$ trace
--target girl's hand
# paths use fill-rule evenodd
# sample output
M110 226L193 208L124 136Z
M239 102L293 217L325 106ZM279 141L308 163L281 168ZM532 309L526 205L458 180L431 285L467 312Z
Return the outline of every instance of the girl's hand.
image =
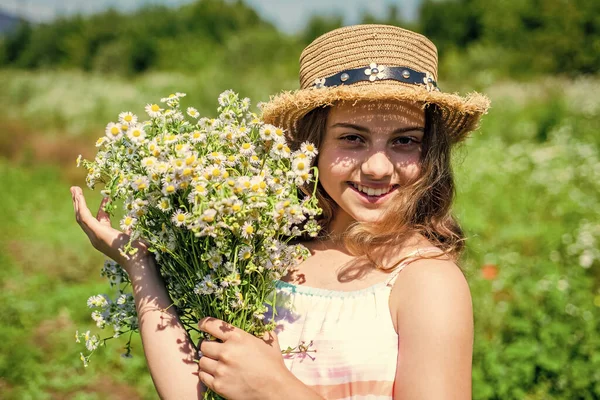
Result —
M138 241L133 243L134 247L138 250L136 254L128 259L122 255L120 250L129 240L129 235L113 228L108 214L104 210L104 206L109 199L105 197L101 203L96 217L94 218L86 203L81 188L74 186L71 190L76 219L79 224L88 237L93 247L112 259L127 270L127 266L134 260L138 260L147 256L149 253L146 246L142 242Z
M199 321L199 329L208 333L223 342L203 340L200 346L201 356L199 362L199 378L209 388L230 400L245 399L263 399L278 398L281 393L283 383L288 378L293 376L284 364L278 339L274 332L269 332L261 339L218 319L209 317Z

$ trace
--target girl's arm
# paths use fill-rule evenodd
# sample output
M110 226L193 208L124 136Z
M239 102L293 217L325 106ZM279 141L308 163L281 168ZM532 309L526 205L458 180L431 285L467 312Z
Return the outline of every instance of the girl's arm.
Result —
M473 321L472 302L468 284L459 268L452 261L427 259L415 261L401 272L393 288L390 303L399 335L397 370L393 398L407 400L444 399L463 400L471 399L471 381L473 338Z
M139 251L127 261L118 250L129 240L129 236L111 227L109 217L103 209L106 200L101 203L96 219L91 213L80 188L74 186L71 190L76 219L95 248L114 260L125 269L131 279L139 322L139 328L149 369L159 396L164 399L187 399L202 398L204 389L198 378L198 366L195 360L196 350L179 320L166 289L158 272L152 256L141 241L134 244Z

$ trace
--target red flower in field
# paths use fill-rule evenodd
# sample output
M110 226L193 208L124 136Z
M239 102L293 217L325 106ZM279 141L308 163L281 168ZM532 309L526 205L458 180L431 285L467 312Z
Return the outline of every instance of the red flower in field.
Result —
M487 280L493 280L497 277L499 270L497 266L493 264L484 264L481 269L482 277Z

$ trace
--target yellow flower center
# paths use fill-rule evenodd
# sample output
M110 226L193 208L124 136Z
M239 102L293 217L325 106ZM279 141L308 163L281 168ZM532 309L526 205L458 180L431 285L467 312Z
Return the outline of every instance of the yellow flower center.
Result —
M221 175L221 173L220 169L216 168L215 167L212 171L212 175L215 177L217 177Z
M297 169L302 170L305 168L305 164L303 162L299 162L297 165Z
M113 126L110 131L112 135L116 136L121 132L119 128L117 126Z
M238 204L236 204L232 206L232 210L236 212L241 210L241 206Z
M156 104L152 104L151 106L151 110L154 112L156 112L160 111L160 107Z
M180 222L184 222L185 220L185 216L182 214L178 214L177 217L177 221Z
M252 226L248 226L245 228L245 232L248 234L252 234L254 231L254 230Z
M133 118L132 117L131 115L125 115L124 120L127 122L131 122Z
M242 146L243 149L246 150L250 149L251 145L250 143L244 143Z
M168 193L172 193L175 192L175 186L173 185L168 185L166 189L167 194Z

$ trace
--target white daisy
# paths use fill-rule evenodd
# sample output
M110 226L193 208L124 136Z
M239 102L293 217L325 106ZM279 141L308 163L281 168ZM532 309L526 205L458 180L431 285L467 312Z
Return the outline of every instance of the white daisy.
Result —
M143 142L146 137L146 134L142 125L132 125L127 132L127 134L128 138L134 143L139 144Z
M108 139L115 141L115 140L119 140L123 135L122 129L121 128L121 124L112 122L111 122L109 123L108 123L105 129L105 134Z
M170 199L167 197L162 197L157 204L157 208L162 211L165 212L167 212L171 210L172 208Z
M143 191L149 188L149 183L150 183L148 178L144 176L138 176L131 181L131 186L133 190L138 191Z
M101 137L97 140L95 145L96 147L100 147L109 140L108 138L103 136L104 137Z
M163 185L162 190L163 195L168 196L174 194L177 190L177 186L171 182L168 182Z
M296 175L300 175L305 173L310 169L310 165L307 159L297 158L292 162L292 169Z
M247 260L251 258L252 256L252 248L249 246L242 246L239 250L238 254L238 258L241 260Z
M209 223L214 222L217 212L215 209L206 209L202 215L202 221L207 222Z
M180 227L184 225L189 217L189 214L181 210L177 210L172 216L171 219L176 225Z
M126 215L120 222L120 228L125 231L129 230L133 228L137 222L136 218L129 215Z
M162 109L156 104L147 104L145 108L146 113L152 118L157 118L161 116Z
M118 115L119 121L120 123L125 124L131 125L136 124L138 119L137 116L130 112L123 112Z
M314 157L318 154L318 150L316 148L312 143L308 142L304 142L301 146L301 151L305 154L310 157Z
M266 141L275 139L275 130L276 128L272 125L267 124L267 125L262 126L259 131L260 137L264 140Z
M141 160L141 165L148 171L152 171L157 165L158 161L156 157L146 157Z
M191 132L189 136L192 143L202 143L206 141L206 134L198 130L193 130L195 131Z
M249 156L253 154L255 149L255 147L253 144L246 142L247 143L243 143L239 148L240 153L243 155Z
M242 226L241 231L241 235L244 239L248 239L252 237L254 233L254 228L251 223L247 222Z
M200 114L199 114L198 110L192 107L188 107L187 110L186 109L188 115L193 118L198 118Z

